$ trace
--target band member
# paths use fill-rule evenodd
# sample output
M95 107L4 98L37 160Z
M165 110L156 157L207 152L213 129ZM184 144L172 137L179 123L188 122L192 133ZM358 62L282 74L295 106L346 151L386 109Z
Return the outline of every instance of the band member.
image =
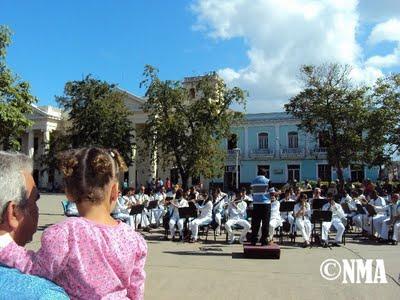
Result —
M388 214L388 218L386 218L383 222L381 232L381 237L384 243L389 241L389 227L393 225L393 235L392 239L397 245L400 228L400 198L399 194L393 194L391 197L391 203L385 207Z
M265 178L266 170L261 168L258 172L258 176L254 179L251 185L253 202L252 230L251 244L254 245L256 244L258 239L257 237L261 222L262 224L261 231L262 229L261 238L261 245L267 245L267 239L269 226L271 206L271 202L268 193L268 189L269 179Z
M323 211L332 211L332 220L329 222L322 222L322 237L323 247L328 247L328 236L331 226L335 227L337 231L335 238L335 242L331 244L334 246L339 247L339 243L341 242L343 234L345 230L345 226L343 224L342 219L347 218L340 204L336 203L334 200L333 193L327 192L327 198L328 202L322 208Z
M206 225L210 224L212 220L212 216L213 206L211 199L208 197L207 193L203 191L199 196L199 199L204 200L203 206L198 204L199 203L195 203L196 206L199 211L200 215L189 223L189 229L191 230L192 234L192 238L191 238L190 242L197 242L198 238L198 230L199 226Z
M303 238L305 242L304 243L303 247L306 247L310 245L310 240L311 232L312 228L310 220L311 214L311 210L310 205L307 201L307 195L305 194L301 194L299 200L296 204L294 208L294 212L296 228L300 231Z
M235 224L243 227L239 241L241 243L243 243L246 237L246 235L250 228L250 223L246 219L246 214L247 204L244 200L243 191L241 194L236 196L228 203L228 207L227 220L225 224L225 228L228 234L228 243L232 244L235 242L235 238L233 234L232 228Z
M169 227L172 239L175 240L175 225L177 225L179 231L180 237L180 239L184 239L183 238L184 218L180 218L179 215L179 208L186 207L190 206L189 205L187 200L183 198L183 193L182 189L178 189L174 197L173 197L172 193L167 197L169 198L173 198L170 202L171 214L171 216L169 222Z
M369 233L375 236L376 234L380 234L381 233L383 221L386 219L385 210L385 205L386 205L385 201L382 197L378 196L378 194L376 190L372 190L370 193L371 197L369 203L371 205L372 205L377 213L375 216L371 217L368 216L368 214L365 215L367 219L365 223L364 221L365 228ZM369 221L369 226L368 224Z
M280 215L280 203L277 199L277 193L275 189L276 188L271 188L270 190L269 188L269 192L271 203L271 211L269 227L269 238L272 242L273 240L273 236L275 229L281 226L282 226L283 221Z
M151 223L152 224L156 223L157 227L158 227L160 223L160 221L164 215L165 213L165 206L164 208L166 198L165 187L162 185L160 185L157 192L153 195L153 199L157 201L158 201L158 207L152 210L153 212L151 215L152 218Z
M149 228L150 223L148 217L148 213L146 208L144 208L141 214L142 215L135 215L135 220L136 226L138 226L139 222L143 230L150 231L150 226ZM132 205L142 205L142 204L146 206L150 200L150 197L146 194L145 193L145 187L142 185L138 194L135 195L135 203Z
M292 228L294 221L293 212L281 212L281 217L283 221L289 222ZM290 196L290 191L288 190L286 190L284 196L284 198L280 201L281 203L286 202L296 202Z
M359 200L359 196L357 191L352 189L351 193L351 197L347 192L343 198L342 196L341 203L342 204L346 203L348 206L351 213L346 217L350 217L354 226L358 227L358 228L362 229L362 215L357 213L357 204L361 205L361 201Z
M123 196L121 195L120 194L117 200L116 205L112 213L111 214L113 218L119 219L125 221L128 225L133 226L134 226L134 216L133 216L129 214L131 205L128 196L129 190L128 190L123 191L128 193Z
M217 223L216 234L217 235L221 234L220 233L220 227L222 222L222 218L224 213L224 208L228 202L228 196L226 193L222 192L220 188L218 186L218 189L217 187L213 196L214 200L213 207L213 211L216 223Z

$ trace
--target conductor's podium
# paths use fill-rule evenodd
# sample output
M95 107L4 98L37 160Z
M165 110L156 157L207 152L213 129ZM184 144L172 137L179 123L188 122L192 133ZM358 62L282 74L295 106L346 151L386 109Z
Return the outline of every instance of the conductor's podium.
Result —
M249 258L271 259L279 259L280 257L280 248L278 244L274 244L270 245L262 246L258 244L254 246L253 246L249 243L245 243L243 244L244 252L244 257Z

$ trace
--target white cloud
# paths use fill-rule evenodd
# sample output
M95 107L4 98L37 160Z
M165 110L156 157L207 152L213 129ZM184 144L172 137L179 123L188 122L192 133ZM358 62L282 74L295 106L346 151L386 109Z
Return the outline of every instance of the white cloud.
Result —
M375 26L370 34L368 39L369 43L374 44L376 44L383 41L400 41L400 20L395 18L394 18L384 22L380 23Z
M281 110L290 97L300 91L300 84L297 79L301 65L306 64L319 64L327 62L335 62L349 64L354 67L351 76L360 82L371 83L384 74L379 68L396 65L398 60L390 56L384 57L375 56L365 60L363 56L363 50L357 42L356 36L360 23L360 19L374 20L374 13L360 3L356 0L248 0L198 0L191 6L197 17L196 27L206 32L211 38L223 40L237 37L242 38L248 47L247 56L249 62L247 66L241 69L234 69L228 65L218 72L228 83L240 86L250 92L250 100L248 104L249 112ZM400 31L395 29L397 22L393 22L376 27L376 33L370 37L372 42L378 42L383 39L396 38ZM360 9L364 15L360 16Z

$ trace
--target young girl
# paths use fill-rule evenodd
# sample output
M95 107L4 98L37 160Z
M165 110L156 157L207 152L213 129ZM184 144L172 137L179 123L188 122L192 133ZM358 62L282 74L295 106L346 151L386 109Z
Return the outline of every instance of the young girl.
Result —
M143 299L145 275L144 267L147 250L147 246L143 238L131 227L119 221L114 220L110 215L116 203L118 196L118 183L119 173L126 170L126 166L118 151L95 148L84 148L63 153L60 158L60 169L64 175L66 195L69 201L75 202L81 217L75 218L68 218L62 222L54 225L45 230L42 237L40 250L36 253L28 251L12 242L0 250L0 262L23 272L48 278L64 288L72 299Z

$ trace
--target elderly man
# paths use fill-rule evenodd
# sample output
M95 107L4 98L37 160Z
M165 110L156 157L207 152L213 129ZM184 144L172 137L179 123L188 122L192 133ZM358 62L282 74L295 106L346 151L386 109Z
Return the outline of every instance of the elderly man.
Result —
M32 236L37 231L38 215L38 208L36 202L40 197L31 173L32 171L32 162L27 156L20 154L12 154L0 151L0 248L4 247L12 238L18 245L23 246L28 242L32 240ZM69 299L64 290L53 283L40 277L22 274L17 270L0 265L0 299Z

